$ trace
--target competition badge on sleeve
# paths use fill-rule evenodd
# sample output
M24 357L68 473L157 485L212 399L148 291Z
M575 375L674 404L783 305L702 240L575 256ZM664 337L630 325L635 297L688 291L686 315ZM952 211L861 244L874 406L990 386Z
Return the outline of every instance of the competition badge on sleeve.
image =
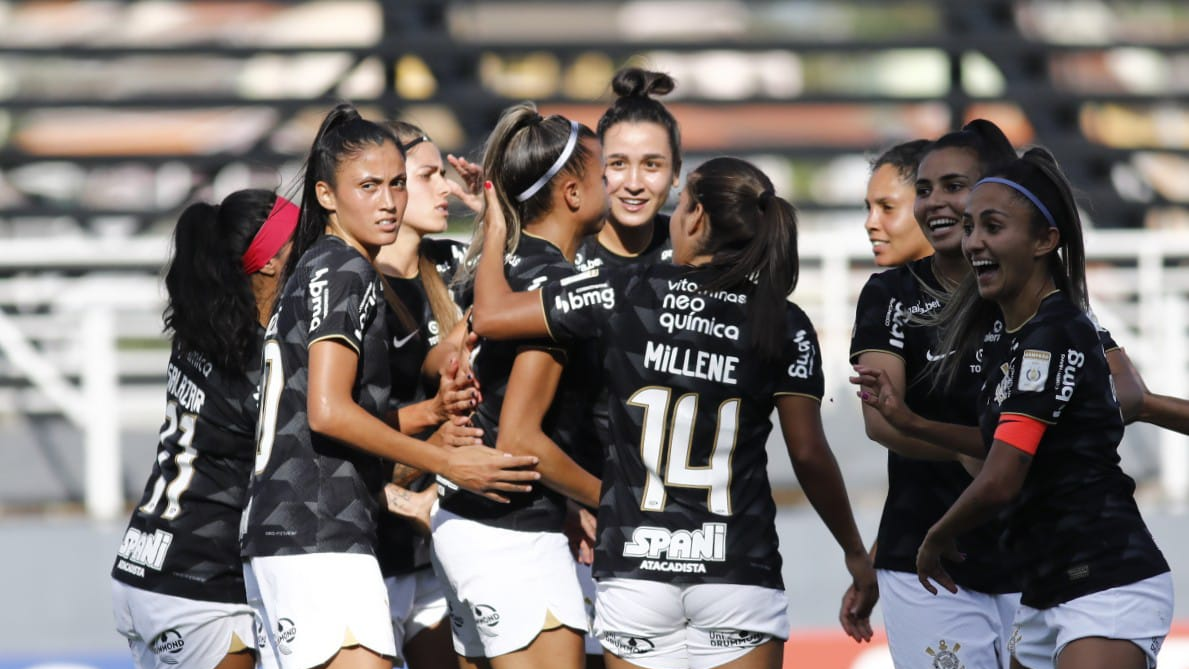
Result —
M1051 354L1046 351L1026 349L1023 353L1018 385L1018 390L1022 392L1038 392L1043 390L1047 378Z

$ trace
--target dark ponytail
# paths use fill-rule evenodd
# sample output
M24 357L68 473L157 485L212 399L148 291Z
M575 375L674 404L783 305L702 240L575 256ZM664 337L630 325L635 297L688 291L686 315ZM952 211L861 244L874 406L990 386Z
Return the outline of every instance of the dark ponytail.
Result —
M506 250L510 252L517 247L523 226L540 219L550 212L553 201L553 190L561 174L584 177L586 163L592 152L582 143L581 139L596 139L595 135L586 125L578 124L577 142L561 168L538 189L525 197L526 193L545 176L563 153L571 135L572 122L561 115L541 116L534 105L526 102L510 107L504 111L485 144L483 155L483 172L491 182L506 220L508 235ZM473 279L477 258L483 247L484 226L477 224L468 253L454 280L456 285L468 286Z
M197 351L218 367L233 373L243 372L250 363L258 336L258 311L249 276L244 273L242 261L244 253L274 206L277 196L270 191L252 189L233 192L219 205L195 202L184 210L175 228L173 240L173 255L164 278L168 299L163 315L164 330L189 349Z
M729 289L742 290L751 294L751 304L748 312L753 344L765 360L779 359L785 339L784 324L786 300L795 288L798 279L797 220L794 206L776 194L769 178L751 163L736 158L722 157L705 162L688 176L689 207L702 204L710 228L699 252L712 255L706 268L717 270L703 289L709 292Z
M966 149L972 152L978 159L980 175L987 175L1015 159L1017 155L1008 138L996 124L986 119L974 119L957 131L950 132L931 143L925 151L924 156L939 149L952 148Z
M675 82L670 75L634 67L618 70L612 81L612 89L617 98L600 119L597 126L598 138L603 141L608 130L615 125L623 122L638 123L654 123L664 128L669 141L675 173L679 173L682 161L680 149L681 145L679 124L664 104L654 99L654 96L663 96L675 89Z
M293 237L293 245L282 280L282 285L293 272L305 251L322 235L328 222L328 213L317 200L316 184L321 181L334 186L337 169L344 159L355 155L370 145L380 146L387 142L394 144L403 156L400 144L390 130L384 126L362 118L354 106L348 103L341 103L331 110L324 119L315 136L306 163L302 191L301 216Z

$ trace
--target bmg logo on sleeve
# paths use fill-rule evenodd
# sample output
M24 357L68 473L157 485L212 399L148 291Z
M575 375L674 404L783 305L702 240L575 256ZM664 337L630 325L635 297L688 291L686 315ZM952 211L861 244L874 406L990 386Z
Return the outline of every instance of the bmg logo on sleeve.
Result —
M575 290L560 294L555 297L555 308L564 313L597 305L609 310L615 306L615 294L613 289L605 283L580 287Z

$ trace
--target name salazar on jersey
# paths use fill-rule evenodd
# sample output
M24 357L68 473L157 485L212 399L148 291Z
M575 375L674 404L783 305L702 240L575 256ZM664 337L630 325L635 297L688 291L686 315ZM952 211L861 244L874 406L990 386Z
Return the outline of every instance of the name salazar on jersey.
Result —
M724 562L726 558L727 527L725 523L704 523L699 530L674 530L645 526L635 528L631 540L623 546L623 557L642 558L639 570L707 574L705 562Z
M157 530L151 534L129 527L125 534L118 551L119 559L117 563L117 568L137 576L143 577L145 573L145 567L160 571L173 540L173 533L161 530Z

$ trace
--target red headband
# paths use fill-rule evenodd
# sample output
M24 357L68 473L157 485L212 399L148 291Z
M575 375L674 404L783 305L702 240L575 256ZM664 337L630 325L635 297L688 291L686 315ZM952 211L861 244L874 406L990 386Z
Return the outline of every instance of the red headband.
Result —
M242 257L242 263L245 274L254 274L266 265L290 239L297 225L300 211L294 204L281 196L277 196L275 204Z

